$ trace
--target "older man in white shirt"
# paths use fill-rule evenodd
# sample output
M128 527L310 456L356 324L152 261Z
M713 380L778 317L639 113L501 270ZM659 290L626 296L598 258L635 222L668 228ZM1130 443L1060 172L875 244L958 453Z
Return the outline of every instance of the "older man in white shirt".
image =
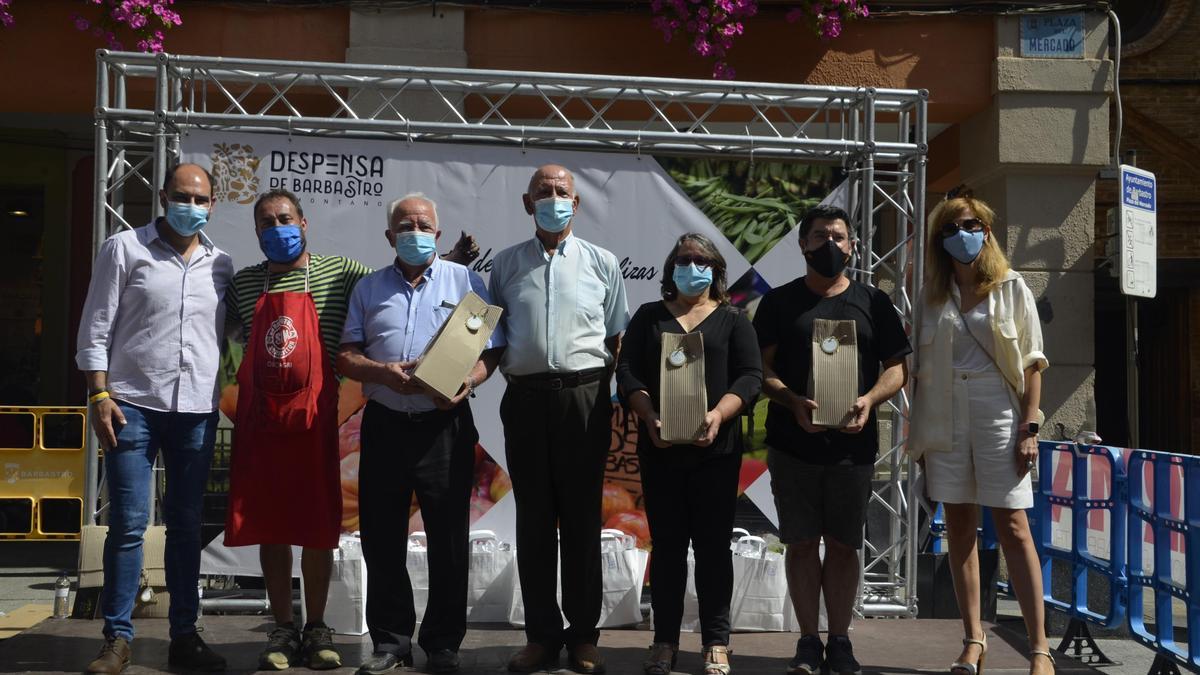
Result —
M78 334L77 366L88 374L91 423L105 452L105 472L109 496L109 528L104 547L104 588L101 600L106 644L86 672L118 673L129 664L133 629L131 615L141 573L143 535L149 519L149 491L153 464L161 449L168 481L163 505L167 531L165 562L170 603L170 666L183 669L208 671L225 670L225 660L210 650L196 632L202 495L209 472L217 425L219 343L224 321L223 296L233 273L232 259L202 233L212 206L212 180L204 169L192 163L170 168L159 196L167 215L147 225L115 234L105 242L95 262Z
M500 252L493 261L489 285L493 300L506 310L502 320L509 343L499 366L509 383L501 405L507 461L513 483L517 514L517 549L528 644L509 661L509 670L528 673L557 663L562 646L567 646L572 670L581 673L602 673L606 667L596 648L601 607L600 532L602 486L611 432L610 378L627 316L625 288L615 255L573 235L572 222L580 202L571 173L559 165L545 165L536 170L522 201L535 222L535 237ZM562 614L556 596L560 546L562 577ZM570 626L561 626L564 613Z

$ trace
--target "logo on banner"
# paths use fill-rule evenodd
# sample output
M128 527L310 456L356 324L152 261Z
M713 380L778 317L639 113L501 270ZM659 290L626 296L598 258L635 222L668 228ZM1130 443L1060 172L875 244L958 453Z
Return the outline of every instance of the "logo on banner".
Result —
M14 484L20 479L20 465L16 463L5 463L5 483Z
M262 159L254 154L251 145L214 143L214 150L211 155L213 180L217 183L213 187L216 200L242 204L251 204L256 200L259 192L259 179L256 173Z
M289 356L294 350L298 342L298 334L291 319L287 316L281 316L272 323L265 337L266 348L270 356L281 360Z
M320 204L344 206L381 206L384 189L384 161L383 156L333 152L283 151L271 150L267 164L269 189L283 188L295 193L307 204Z

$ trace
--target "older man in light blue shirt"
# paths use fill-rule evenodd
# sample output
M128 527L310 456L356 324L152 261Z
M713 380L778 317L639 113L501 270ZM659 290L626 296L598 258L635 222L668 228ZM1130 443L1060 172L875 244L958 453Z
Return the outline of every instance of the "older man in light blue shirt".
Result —
M360 280L351 296L338 362L340 372L362 382L369 401L362 416L359 503L362 544L369 577L366 612L375 653L357 670L360 675L382 674L400 665L412 665L411 641L416 621L411 585L406 569L407 542L404 536L414 489L420 504L427 536L430 577L429 599L417 641L428 656L427 670L438 674L458 671L458 650L465 633L467 592L469 514L475 444L478 438L467 397L494 370L505 338L502 327L493 332L484 352L454 398L447 400L426 389L411 376L414 366L456 305L470 290L489 301L489 294L478 274L459 264L437 258L436 243L441 234L434 202L415 192L389 204L387 237L397 254L395 263Z
M509 341L500 368L509 382L501 407L507 459L517 506L517 549L528 645L509 660L510 671L531 672L556 665L563 645L567 646L571 670L581 673L602 673L606 667L596 648L601 607L600 530L602 487L611 431L610 376L628 314L624 285L615 255L572 234L572 222L580 202L571 173L559 165L546 165L535 171L522 202L535 223L535 237L499 252L493 262L489 285L496 303L506 310L502 320ZM562 578L562 612L556 597L560 547ZM570 626L561 626L564 613Z

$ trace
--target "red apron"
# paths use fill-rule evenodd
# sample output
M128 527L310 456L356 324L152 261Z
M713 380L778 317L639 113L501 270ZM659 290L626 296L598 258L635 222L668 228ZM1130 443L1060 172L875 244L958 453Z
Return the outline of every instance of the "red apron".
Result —
M338 383L323 343L317 312L308 287L308 272L305 268L305 292L267 292L267 281L256 305L247 348L237 374L239 387L230 471L230 488L224 544L230 546L257 544L287 544L313 548L336 549L341 525L341 497L337 426Z

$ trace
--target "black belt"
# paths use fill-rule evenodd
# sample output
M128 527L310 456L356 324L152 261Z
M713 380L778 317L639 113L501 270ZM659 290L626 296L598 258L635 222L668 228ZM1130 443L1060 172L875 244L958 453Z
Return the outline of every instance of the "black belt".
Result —
M601 380L608 372L607 368L601 367L568 373L544 373L516 376L507 376L507 380L511 384L532 389L549 390L555 391L580 386Z

